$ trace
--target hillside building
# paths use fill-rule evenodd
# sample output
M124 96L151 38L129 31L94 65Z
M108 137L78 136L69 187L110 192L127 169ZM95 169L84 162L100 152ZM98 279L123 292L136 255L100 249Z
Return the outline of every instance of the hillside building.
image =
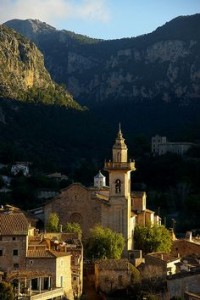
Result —
M29 167L31 163L29 162L16 162L13 166L12 164L11 170L11 174L15 176L20 173L24 176L29 176Z
M167 138L163 136L155 135L157 136L152 137L151 142L151 150L152 154L158 155L160 156L165 154L169 152L170 153L174 153L180 155L182 155L188 151L194 144L185 142L171 142L167 141Z
M65 296L71 300L75 297L79 297L82 293L83 261L83 254L82 245L79 239L65 233L39 234L35 227L32 226L32 220L22 210L9 206L7 207L2 207L0 211L0 271L2 275L2 279L15 284L15 296L19 298L23 296L23 299L34 300L41 299L45 300L54 298L61 299Z

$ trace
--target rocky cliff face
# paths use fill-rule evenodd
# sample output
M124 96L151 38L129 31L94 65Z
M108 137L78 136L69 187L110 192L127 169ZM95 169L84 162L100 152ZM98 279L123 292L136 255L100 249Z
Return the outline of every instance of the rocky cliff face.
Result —
M44 59L42 54L33 42L31 42L20 34L5 26L1 25L0 28L0 58L1 62L0 69L0 97L21 100L33 100L33 96L36 102L45 102L49 104L56 103L55 99L59 97L62 98L62 105L73 107L78 107L78 105L69 94L52 81L51 77L44 65ZM41 97L41 90L43 94Z
M49 74L45 68L44 65L43 55L41 53L33 43L31 43L26 39L18 34L3 26L0 26L0 57L1 61L0 82L0 88L1 92L4 96L18 98L20 97L20 94L33 87L46 88L54 85Z
M77 99L83 103L121 102L122 101L139 103L142 102L155 102L159 101L170 102L177 101L185 104L200 98L200 37L200 14L186 17L180 17L171 21L150 34L134 38L109 41L101 41L73 34L66 31L58 31L54 28L42 22L31 20L22 21L18 20L9 21L5 24L14 28L33 40L44 54L46 67L56 81L65 83L70 91Z

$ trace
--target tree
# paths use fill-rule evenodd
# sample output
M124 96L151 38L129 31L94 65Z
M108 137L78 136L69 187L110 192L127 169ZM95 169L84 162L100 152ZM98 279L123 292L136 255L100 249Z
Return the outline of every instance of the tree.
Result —
M12 285L9 283L5 282L1 281L3 282L0 282L0 299L3 300L14 300L14 294Z
M48 221L46 226L46 230L49 232L58 232L59 230L59 218L57 214L55 213L51 213L49 216Z
M74 223L67 223L65 227L64 225L64 231L72 233L76 233L81 234L82 232L81 228L79 223L78 223L72 222Z
M141 249L146 255L146 253L163 251L164 252L170 252L172 244L172 241L170 233L164 226L160 226L154 225L156 226L150 226L150 225L146 227L141 226L137 225L139 226L136 226L134 235L135 247L137 249Z
M90 236L86 244L86 256L100 259L101 258L109 258L118 259L120 258L124 248L125 244L124 238L123 238L122 234L114 232L109 228L103 228L102 226L98 225L97 226L91 229L90 232Z

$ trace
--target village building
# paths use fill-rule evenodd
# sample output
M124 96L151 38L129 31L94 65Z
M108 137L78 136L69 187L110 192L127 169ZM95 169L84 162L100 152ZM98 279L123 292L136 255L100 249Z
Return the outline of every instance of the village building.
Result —
M126 245L124 254L128 257L128 251L133 250L133 236L136 223L144 226L149 225L160 224L160 218L152 211L146 208L146 192L131 192L131 172L135 170L135 161L128 159L128 149L122 134L121 128L119 128L115 142L112 148L112 160L106 161L103 169L109 173L109 186L106 186L105 176L100 171L94 178L94 186L90 187L86 187L79 183L74 183L62 190L59 195L45 204L44 209L44 219L46 224L50 214L53 212L59 216L60 224L64 225L68 222L75 222L80 224L83 234L83 238L87 238L89 235L90 229L99 224L104 227L108 227L115 231L120 233L124 236Z
M68 180L68 176L65 175L60 173L61 172L54 172L56 173L49 174L48 173L47 178L52 179L53 179L59 182L63 180Z
M195 237L192 236L192 232L191 231L186 233L186 237L182 239L177 239L173 241L171 252L174 255L178 255L181 257L183 257L194 254L200 254L200 240L199 236Z
M174 153L180 155L182 155L188 151L194 145L193 143L183 142L169 142L165 136L163 136L155 135L151 140L151 150L152 154L161 156L169 152L170 153Z
M82 294L83 260L83 249L80 240L77 236L70 235L63 233L43 234L39 234L37 229L33 225L33 220L25 213L19 209L11 206L1 207L0 214L0 270L3 274L2 276L3 280L13 283L15 286L15 295L19 297L23 295L29 300L44 299L60 299L64 296L72 300Z
M100 260L95 263L95 286L96 290L100 290L105 293L107 294L112 293L117 290L123 290L129 288L132 283L133 275L132 271L132 267L128 260L126 259L108 259L104 260Z
M22 176L27 176L25 177L29 176L29 167L31 163L29 162L16 162L13 166L12 164L11 170L11 174L15 176L20 173L24 175Z
M149 274L154 275L157 277L162 277L166 278L166 276L172 275L177 273L177 265L180 261L180 257L176 257L171 254L162 252L153 252L155 253L150 253L146 255L145 256L145 263L143 271L143 274L148 276Z

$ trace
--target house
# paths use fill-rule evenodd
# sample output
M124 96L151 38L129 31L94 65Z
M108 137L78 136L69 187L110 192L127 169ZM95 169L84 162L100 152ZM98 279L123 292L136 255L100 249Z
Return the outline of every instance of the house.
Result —
M200 272L198 271L196 272L182 272L178 274L173 275L169 278L167 280L168 300L174 297L179 297L183 299L188 299L192 300L199 299L200 293Z
M193 237L191 232L187 232L185 239L177 239L173 241L171 253L172 255L181 257L180 261L176 265L177 274L173 275L167 279L167 283L169 296L171 298L175 296L190 300L199 299L200 291L200 241L199 237Z
M68 180L68 176L65 175L60 173L61 172L54 172L56 173L48 174L47 176L49 179L53 179L59 182L60 181L64 180Z
M132 283L132 266L127 259L103 259L105 260L100 260L95 262L95 286L96 290L99 290L103 292L103 293L110 294L117 290L123 290L129 288Z
M83 287L83 246L80 239L79 234L75 233L68 233L61 232L57 233L46 233L43 235L44 239L48 239L50 241L52 248L53 248L60 252L64 252L71 256L71 276L73 293L75 297L79 297L82 295Z
M182 257L180 263L177 264L177 271L180 272L191 272L200 271L200 253L198 254L194 254L196 253Z
M24 175L22 176L29 176L29 165L32 163L28 162L16 162L13 166L12 164L11 170L11 174L15 176L20 173Z
M181 257L185 257L185 256L194 254L199 254L200 256L200 239L198 238L186 238L184 239L180 239L174 240L172 246L171 253L176 256L180 255Z
M68 299L74 299L71 274L71 254L61 249L52 246L51 240L38 233L38 232L31 224L31 220L21 211L10 206L9 207L1 208L0 213L0 271L4 273L4 279L14 284L15 286L15 292L17 295L26 294L29 300L40 299L48 299L56 297L60 297L67 295Z
M165 136L161 136L157 135L151 138L151 150L152 154L157 155L163 155L169 152L172 153L179 154L177 155L182 155L188 151L194 145L193 143L181 142L169 142Z
M40 189L38 190L37 191L37 198L43 200L41 199L45 200L50 199L58 195L58 192L54 190L50 189Z
M155 253L150 253L145 256L145 265L143 271L142 269L142 273L144 277L153 276L166 278L166 276L176 274L177 270L177 266L176 266L180 261L180 257L176 257L170 254L162 252L153 252Z

